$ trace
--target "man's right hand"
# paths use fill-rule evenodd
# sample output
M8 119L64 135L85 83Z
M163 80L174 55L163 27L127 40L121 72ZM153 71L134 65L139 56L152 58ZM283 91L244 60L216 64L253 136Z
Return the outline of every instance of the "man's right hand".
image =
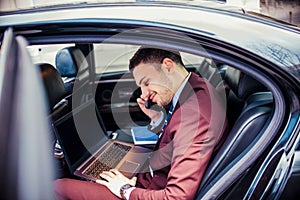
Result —
M160 111L153 110L151 109L147 109L145 106L146 102L147 101L142 98L137 98L137 102L143 112L154 122L155 122L160 118L163 113Z

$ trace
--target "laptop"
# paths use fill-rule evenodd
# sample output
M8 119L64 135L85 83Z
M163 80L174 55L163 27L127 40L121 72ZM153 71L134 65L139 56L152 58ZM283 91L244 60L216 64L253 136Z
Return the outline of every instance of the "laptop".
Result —
M80 106L53 123L54 132L63 151L65 159L71 174L89 181L95 181L100 178L100 174L102 171L106 171L112 168L116 168L123 173L126 177L131 178L137 173L142 172L143 167L153 150L145 147L136 146L132 143L123 142L116 140L110 139L100 115L100 113L93 99L90 101Z

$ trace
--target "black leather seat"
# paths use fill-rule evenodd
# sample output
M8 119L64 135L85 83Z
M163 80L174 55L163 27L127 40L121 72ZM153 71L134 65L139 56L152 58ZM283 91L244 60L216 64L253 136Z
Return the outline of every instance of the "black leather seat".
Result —
M257 81L253 78L240 72L240 71L231 67L227 66L226 71L224 75L224 86L226 91L227 97L227 115L230 129L232 127L241 113L244 107L247 106L247 98L252 94L259 92L263 92L268 91L266 87Z
M197 67L196 72L197 73L202 77L207 79L217 90L222 90L223 88L222 84L223 82L223 77L226 70L226 68L222 66L218 66L213 62L209 60L205 59L204 59L200 65L201 66Z
M42 64L37 64L37 65L40 69L42 81L43 81L45 90L45 94L48 101L48 115L50 119L51 122L53 122L66 114L70 111L70 106L68 101L66 98L67 96L64 83L63 82L62 78L55 68L50 64L46 63L40 63ZM54 133L52 133L51 136L51 144L54 146L56 142L56 138Z
M49 115L53 121L54 121L67 112L68 104L67 100L63 98L67 97L65 87L62 78L55 68L50 64L46 63L41 63L43 64L38 64L40 68L41 72L41 76L43 81L48 101L49 109Z
M231 120L232 126L223 143L218 151L212 158L210 164L209 164L203 177L197 195L197 199L202 199L204 194L222 177L222 175L226 173L234 163L238 162L240 157L246 152L249 146L253 145L253 141L260 137L264 133L264 128L268 125L268 121L271 117L273 109L273 98L271 93L261 84L254 79L242 73L238 70L232 68L228 68L225 75L225 81L230 90L228 96L228 109L227 109L229 120ZM236 178L241 174L235 173Z
M81 50L77 47L73 46L69 47L66 47L58 51L55 59L57 71L60 73L61 77L65 78L64 82L66 89L67 94L71 94L73 89L74 82L79 72L81 76L83 74L88 70L89 66L85 56Z

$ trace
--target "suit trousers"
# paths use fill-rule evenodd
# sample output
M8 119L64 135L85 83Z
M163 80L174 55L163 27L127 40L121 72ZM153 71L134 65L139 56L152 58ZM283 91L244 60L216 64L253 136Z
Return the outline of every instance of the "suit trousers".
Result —
M54 182L55 194L55 199L60 200L88 200L86 199L93 200L120 200L120 198L119 198L112 193L110 191L107 187L96 183L83 181L72 179L66 178L62 178L64 179L58 179Z

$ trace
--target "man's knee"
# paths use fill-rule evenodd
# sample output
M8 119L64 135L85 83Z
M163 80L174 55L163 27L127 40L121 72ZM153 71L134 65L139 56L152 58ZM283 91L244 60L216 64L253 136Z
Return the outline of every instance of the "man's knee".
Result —
M73 190L71 189L72 185L71 181L68 179L56 179L54 183L54 187L55 199L60 200L70 199L68 197L68 195Z

